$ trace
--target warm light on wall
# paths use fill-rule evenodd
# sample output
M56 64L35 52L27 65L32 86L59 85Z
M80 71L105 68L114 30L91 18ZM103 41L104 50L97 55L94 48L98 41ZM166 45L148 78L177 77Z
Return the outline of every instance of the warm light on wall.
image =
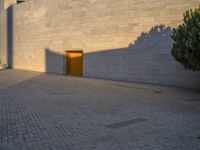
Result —
M30 0L2 0L3 4L3 8L6 9L9 7L13 5L18 4L29 1Z
M11 6L17 3L16 0L4 0L4 9L6 9Z

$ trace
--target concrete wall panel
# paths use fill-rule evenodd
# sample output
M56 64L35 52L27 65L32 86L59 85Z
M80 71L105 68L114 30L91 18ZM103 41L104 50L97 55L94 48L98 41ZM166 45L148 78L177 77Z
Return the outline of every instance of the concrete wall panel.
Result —
M2 63L9 63L9 58L13 68L46 72L65 74L65 50L84 50L84 76L96 77L108 79L143 82L185 87L193 87L197 88L199 85L199 77L200 73L185 70L181 65L176 62L170 54L170 50L172 46L172 42L170 38L171 30L182 22L184 12L189 9L198 7L200 0L167 0L163 1L157 0L101 0L42 0L30 0L30 1L19 4L0 12L0 59ZM12 51L12 56L7 56L7 50ZM7 24L12 21L12 25Z

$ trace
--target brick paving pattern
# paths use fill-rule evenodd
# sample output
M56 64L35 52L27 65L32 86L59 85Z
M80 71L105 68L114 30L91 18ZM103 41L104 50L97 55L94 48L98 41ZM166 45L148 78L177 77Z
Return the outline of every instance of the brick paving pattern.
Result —
M127 83L111 81L92 79L39 73L16 70L0 70L0 150L153 150L200 150L200 92L196 90L183 89L132 83Z

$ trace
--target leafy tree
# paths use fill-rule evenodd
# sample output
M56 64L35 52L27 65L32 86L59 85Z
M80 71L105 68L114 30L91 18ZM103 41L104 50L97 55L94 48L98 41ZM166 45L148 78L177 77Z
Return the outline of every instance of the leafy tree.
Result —
M184 13L184 23L177 28L175 29L173 29L173 33L171 37L173 40L174 41L173 46L171 53L175 58L176 60L177 61L184 65L186 69L196 70L200 70L200 5L199 8L198 8L193 11L194 10L189 10Z

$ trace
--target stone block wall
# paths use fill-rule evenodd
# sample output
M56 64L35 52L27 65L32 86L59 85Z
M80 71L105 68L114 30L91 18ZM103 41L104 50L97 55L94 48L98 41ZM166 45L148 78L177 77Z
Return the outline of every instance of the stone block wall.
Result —
M4 9L6 9L11 6L16 4L17 2L17 0L2 0L4 5L3 6Z
M49 72L65 74L65 50L84 50L84 76L94 77L127 81L145 82L159 84L195 88L199 88L199 82L200 73L184 70L184 68L174 60L170 54L170 50L172 46L172 42L170 38L171 30L182 22L184 12L189 9L195 8L200 4L200 0L167 0L163 1L157 0L101 0L61 0L57 1L53 0L30 0L30 1L16 5L10 8L0 12L0 58L2 63L11 63L13 68L38 71L43 72Z
M189 88L200 88L200 72L196 72L185 70L183 66L175 61L171 55L170 50L172 46L172 41L170 37L171 33L171 28L161 25L153 27L150 31L146 33L142 33L140 37L132 44L132 43L127 47L115 49L110 49L102 51L96 52L87 53L85 56L85 71L88 76L99 78L104 78L108 79L125 81L140 82L154 84L161 84L163 85Z

